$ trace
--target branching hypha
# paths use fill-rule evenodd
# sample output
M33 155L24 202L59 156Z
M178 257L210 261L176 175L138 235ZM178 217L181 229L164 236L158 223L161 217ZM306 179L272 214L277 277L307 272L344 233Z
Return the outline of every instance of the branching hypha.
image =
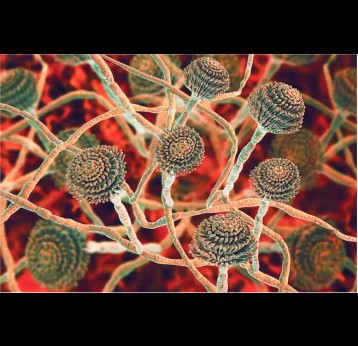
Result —
M105 292L114 291L119 281L139 267L151 262L166 266L182 266L188 269L208 292L230 292L228 281L233 266L253 279L285 292L294 292L302 290L320 290L335 281L337 274L348 262L351 268L355 265L345 254L343 241L356 242L356 238L339 231L334 224L285 204L294 198L300 189L314 186L314 173L323 173L334 181L353 189L357 188L355 178L336 171L325 162L343 150L350 168L355 171L355 164L348 146L356 143L356 134L342 135L341 127L353 132L357 126L347 118L356 114L356 81L353 69L341 70L331 82L328 68L334 56L323 66L333 104L333 110L288 84L269 80L282 64L307 65L316 61L318 56L274 55L265 75L246 100L240 95L250 77L254 56L247 56L245 73L240 75L237 69L225 69L241 59L214 55L199 57L188 63L182 71L177 55L136 55L126 64L105 55L91 54L87 55L55 55L56 61L73 67L89 64L98 77L106 94L82 90L69 92L39 109L38 105L45 85L48 66L40 55L34 55L43 68L40 77L21 67L1 72L1 114L16 121L0 132L0 140L18 143L22 146L16 163L0 184L1 210L1 252L7 271L2 271L1 282L8 284L9 291L20 291L17 277L27 266L35 281L51 290L68 290L76 286L85 274L91 254L116 254L130 252L138 256L135 260L120 263L103 288ZM193 177L204 166L207 148L207 135L216 157L222 158L224 151L219 141L227 141L229 157L206 199L192 202L177 200L172 187L182 184L180 176ZM60 189L64 189L80 203L80 208L92 223L85 223L59 215L30 201L34 188L47 175L51 175ZM107 110L77 127L71 126L54 134L40 118L67 103L82 99L93 99ZM133 161L128 159L125 148L103 145L94 134L93 127L113 117L129 142L148 163L136 186L131 181L128 172ZM21 207L45 219L37 222L28 239L24 257L15 263L5 232L6 224ZM271 158L256 165L250 175L251 192L233 190L240 182L240 174L258 144L267 133L273 138L270 154ZM306 105L314 106L333 119L331 126L320 138L301 128L304 121ZM282 267L279 279L260 271L259 254L278 252L282 254ZM285 238L275 226L284 214L311 223ZM117 213L121 225L106 226L90 205L105 204ZM213 110L213 104L239 103L240 111L229 121ZM152 232L165 225L169 235L159 242L144 242L140 229ZM43 162L37 169L18 177L29 153L38 156ZM118 68L128 72L130 95L125 94L111 72ZM214 265L220 270L215 283L197 268ZM160 177L159 195L151 197L147 187L155 175ZM279 209L275 221L266 223L264 217L271 207ZM245 136L255 125L255 133L241 151L238 146ZM186 248L180 239L187 230L192 230L190 247ZM163 216L149 220L146 210L161 210ZM170 258L165 251L173 245L181 258ZM88 238L92 232L109 238L98 242ZM243 209L260 207L254 220ZM29 125L30 130L27 137L17 134ZM200 215L204 217L196 228L194 218ZM336 133L339 140L327 148ZM146 114L155 114L155 121L150 121ZM261 240L262 234L274 241ZM292 268L292 287L288 282ZM10 192L19 188L20 192L16 194ZM250 198L253 191L258 198ZM181 90L184 85L189 95ZM305 145L311 148L305 152Z

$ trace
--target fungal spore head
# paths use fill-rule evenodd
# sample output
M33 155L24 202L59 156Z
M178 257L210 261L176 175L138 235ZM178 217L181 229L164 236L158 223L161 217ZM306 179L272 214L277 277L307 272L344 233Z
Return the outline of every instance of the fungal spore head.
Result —
M33 111L33 108L36 103L38 98L37 81L35 76L33 72L27 69L23 68L15 68L1 72L0 76L0 80L1 102L17 108L23 111ZM3 112L7 115L8 112Z
M224 67L216 60L209 57L205 57L194 60L184 70L184 84L192 93L192 98L198 100L210 100L222 94L228 90L230 86L230 78L228 73Z
M262 162L250 172L250 178L249 178L251 189L261 198L265 197L272 201L285 202L295 197L299 190L300 186L300 176L296 165L288 159L276 158L268 159Z
M200 165L204 157L204 143L200 136L193 128L186 126L175 126L172 130L163 132L159 139L155 141L152 148L152 152L154 153L154 160L158 162L161 171L174 174L181 175L192 172L199 165Z
M261 86L250 94L248 98L248 106L252 117L266 132L270 132L276 134L288 134L296 132L301 128L305 111L305 105L301 94L298 90L287 84L279 82L270 82Z
M89 203L97 204L110 201L111 195L119 192L123 187L125 172L124 152L118 150L115 146L100 145L82 150L81 154L75 156L68 167L66 176L67 184L70 193L79 201L85 200Z
M190 252L193 257L210 265L221 267L230 267L250 261L257 246L257 242L249 227L239 215L232 213L215 215L203 220L199 225L193 237L190 247Z
M51 289L68 290L76 286L84 276L88 266L89 258L89 254L85 251L86 245L86 237L76 230L66 226L56 224L46 220L39 220L31 231L25 252L29 269L34 278L41 284Z

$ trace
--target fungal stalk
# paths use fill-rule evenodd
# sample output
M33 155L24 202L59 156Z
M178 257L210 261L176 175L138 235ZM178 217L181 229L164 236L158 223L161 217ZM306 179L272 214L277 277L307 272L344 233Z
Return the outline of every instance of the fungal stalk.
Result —
M212 266L217 266L219 269L219 275L217 281L217 288L219 292L226 292L228 289L228 269L251 260L256 247L257 243L249 227L239 215L232 213L215 215L203 220L199 225L193 237L190 247L190 252L194 258Z
M238 179L244 163L246 162L254 149L256 144L260 142L267 132L275 134L290 134L298 131L302 125L305 108L302 97L298 90L286 84L278 82L270 82L260 87L250 94L248 101L248 105L252 118L258 123L258 127L249 143L241 151L235 164L232 168L228 177L226 185L222 192L223 197L227 198L235 183Z
M295 197L299 190L300 184L300 177L299 172L295 164L286 159L277 158L269 159L262 162L250 172L250 184L251 188L261 199L261 201L258 212L255 218L253 233L258 243L261 236L263 221L263 219L267 212L269 207L269 201L285 202ZM259 271L258 248L255 251L255 256L253 257L252 270Z
M85 149L73 159L68 167L66 176L68 189L70 194L80 201L84 200L91 204L105 203L111 200L122 224L126 227L128 237L134 244L136 248L136 252L140 255L143 251L143 247L137 238L127 211L121 200L120 192L123 188L125 172L125 155L115 147L102 145Z
M111 202L112 202L120 220L122 224L126 227L127 231L127 235L131 242L135 245L136 253L140 255L142 254L144 250L143 246L137 237L135 231L133 227L132 222L126 209L121 200L121 197L118 193L110 198Z
M177 121L176 125L184 126L187 120L190 112L201 100L210 100L224 93L230 86L230 78L228 73L224 67L216 60L208 57L203 57L191 62L184 70L184 84L192 93L190 98L184 111Z
M162 193L162 195L166 205L170 208L171 208L174 206L174 202L171 196L170 189L171 191L171 186L172 186L175 180L176 175L172 173L168 173L166 178L164 179L164 183Z

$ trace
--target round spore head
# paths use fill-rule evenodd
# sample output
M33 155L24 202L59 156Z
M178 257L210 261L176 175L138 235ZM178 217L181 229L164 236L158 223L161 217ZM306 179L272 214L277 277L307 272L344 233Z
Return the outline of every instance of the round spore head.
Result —
M286 202L294 198L299 191L300 185L300 177L298 169L296 165L288 159L276 158L268 159L262 162L250 172L250 178L249 178L251 189L261 198L265 197L273 201L282 202Z
M199 134L194 129L187 126L178 126L169 131L165 131L153 144L152 151L154 154L154 160L159 163L160 170L164 172L182 175L189 173L196 169L196 167L200 165L204 157L204 143Z
M357 68L346 68L335 74L334 80L334 88L333 93L334 101L338 109L342 112L348 114L357 115Z
M1 102L17 108L22 111L33 111L33 108L37 101L38 97L37 85L37 81L34 73L27 69L21 68L16 68L4 71L0 74L0 86Z
M216 60L208 57L204 57L195 60L188 65L184 70L184 84L192 93L192 98L200 100L210 100L222 94L230 88L230 78L228 73L224 67Z
M203 220L199 225L193 237L190 247L190 252L194 258L204 262L205 264L221 267L231 267L251 260L257 246L257 242L254 237L249 227L240 216L233 213L215 215Z
M287 84L279 82L270 82L261 86L250 94L248 98L248 105L252 118L267 132L278 134L288 134L296 132L301 128L305 111L305 106L302 96L298 90Z
M344 242L336 236L333 232L316 225L309 225L294 231L287 237L286 241L289 247L291 258L291 276L294 288L300 291L318 291L324 288L328 287L335 282L343 268L346 256Z
M141 94L159 94L164 92L164 88L160 85L151 81L145 79L139 76L133 74L129 74L128 79L130 89L133 96ZM158 65L149 54L137 54L132 58L130 62L130 66L152 76L163 79L163 73ZM180 60L174 55L166 55L170 62L176 66L180 66ZM169 68L171 75L171 79L172 83L176 83L177 79L173 69Z
M74 229L64 226L55 224L46 220L39 220L31 231L25 252L30 272L37 282L51 289L68 290L76 286L84 276L88 266L89 258L89 254L85 251L86 245L86 237Z
M71 66L76 66L81 65L87 63L91 60L89 56L89 54L55 54L54 56L55 60L64 64Z
M69 193L73 195L77 200L81 201L85 200L89 203L95 204L108 202L112 196L117 194L123 187L125 172L124 154L114 146L99 145L95 147L84 149L82 153L74 157L69 166L67 172L66 177Z
M55 160L54 165L54 172L52 176L55 182L55 185L60 188L66 186L66 175L67 169L74 156L73 154L67 151L62 151ZM99 142L95 135L90 133L86 133L81 135L76 143L76 146L83 149L91 147L96 146L100 143ZM57 136L59 140L66 141L77 129L75 128L71 128L59 132Z
M305 129L301 129L300 131L290 135L291 136L279 135L275 136L271 144L271 147L269 153L271 157L279 157L287 159L296 164L300 174L301 181L300 185L302 189L307 189L313 187L316 181L316 175L321 169L323 161L323 155L319 137L315 135L312 131Z

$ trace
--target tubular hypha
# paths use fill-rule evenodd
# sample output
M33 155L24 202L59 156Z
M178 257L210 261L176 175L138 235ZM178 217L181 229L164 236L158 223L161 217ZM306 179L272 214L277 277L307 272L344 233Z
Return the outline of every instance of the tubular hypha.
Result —
M55 60L64 64L71 66L76 66L90 62L90 59L89 54L55 54L54 56Z
M348 115L357 115L357 68L345 68L337 73L334 78L333 98L336 108L336 112L329 129L322 135L321 139L322 147L325 148L334 135L336 131L340 126L344 120Z
M178 120L177 124L184 125L190 112L200 100L210 100L222 94L230 88L230 78L228 73L224 67L216 60L208 57L204 57L195 60L188 65L184 70L184 85L192 92L190 100L188 102L185 110Z
M158 78L163 78L163 73L158 65L149 54L137 54L132 58L130 62L130 66L141 71ZM134 96L142 94L159 93L164 91L163 87L160 85L147 80L133 74L129 74L128 78L129 86L131 91ZM180 66L180 60L173 55L168 55L166 56L170 61L170 62L177 66ZM177 77L171 68L172 83L176 83Z
M161 172L166 173L167 177L163 191L163 196L166 201L168 206L173 207L173 201L170 196L170 188L174 181L176 175L184 175L193 171L200 165L204 157L204 143L199 134L194 129L187 126L177 126L172 129L165 131L154 143L152 149L154 155L154 159L159 165Z
M10 105L19 109L23 111L28 111L32 112L38 98L37 82L35 75L29 70L22 68L14 68L14 69L3 71L0 75L1 102Z
M272 158L264 161L251 171L250 176L250 185L252 189L258 196L262 198L258 212L255 218L253 233L258 242L261 235L263 219L268 210L270 201L286 202L295 197L299 190L300 186L300 177L298 169L296 165L288 159L276 158ZM259 269L258 254L258 249L253 259L253 263L252 267L255 272Z
M301 291L317 291L327 287L334 283L342 271L343 267L347 260L344 244L342 240L338 238L331 232L316 225L308 225L291 233L286 240L290 250L291 258L291 276L293 280L293 284L295 288Z
M84 149L82 153L78 155L73 159L68 167L66 178L69 191L77 200L81 201L85 200L89 203L97 204L112 201L122 224L126 227L129 239L134 243L137 253L141 254L144 251L142 245L137 238L130 219L125 207L121 201L120 191L123 189L125 172L124 154L114 146L99 145L95 147Z
M199 225L190 244L190 253L197 259L209 265L218 266L220 271L217 283L218 291L226 292L228 288L227 280L228 276L227 272L230 267L250 261L257 246L257 242L251 232L248 226L241 217L233 213L215 215L203 220Z
M278 135L273 139L269 153L271 157L280 157L288 159L297 165L300 175L301 181L300 185L302 189L307 189L312 187L315 185L316 175L321 169L323 161L323 151L322 153L319 137L315 135L312 131L305 129L301 129L300 131L289 136Z
M252 117L259 124L251 140L242 150L239 155L236 163L232 169L227 180L227 183L223 191L223 196L228 197L230 192L233 188L234 184L238 179L244 163L246 162L258 142L261 141L265 134L268 132L276 134L290 134L298 131L302 126L305 107L302 96L298 90L284 83L278 82L271 82L257 88L248 98L248 106Z
M73 154L67 151L62 151L55 160L53 178L57 187L64 187L66 184L66 178L65 176L69 165L73 158ZM99 144L98 140L94 134L86 133L80 137L76 143L77 147L83 149L95 146ZM59 132L57 136L59 140L66 141L77 129L75 128L71 128Z
M291 65L296 65L300 66L307 65L313 62L317 59L317 55L313 54L273 54L274 58Z
M29 270L35 279L41 284L51 289L69 290L77 285L79 281L83 278L87 269L89 260L89 254L85 251L86 245L86 236L73 229L62 225L58 225L45 220L39 220L32 230L26 248L25 254L27 258Z

